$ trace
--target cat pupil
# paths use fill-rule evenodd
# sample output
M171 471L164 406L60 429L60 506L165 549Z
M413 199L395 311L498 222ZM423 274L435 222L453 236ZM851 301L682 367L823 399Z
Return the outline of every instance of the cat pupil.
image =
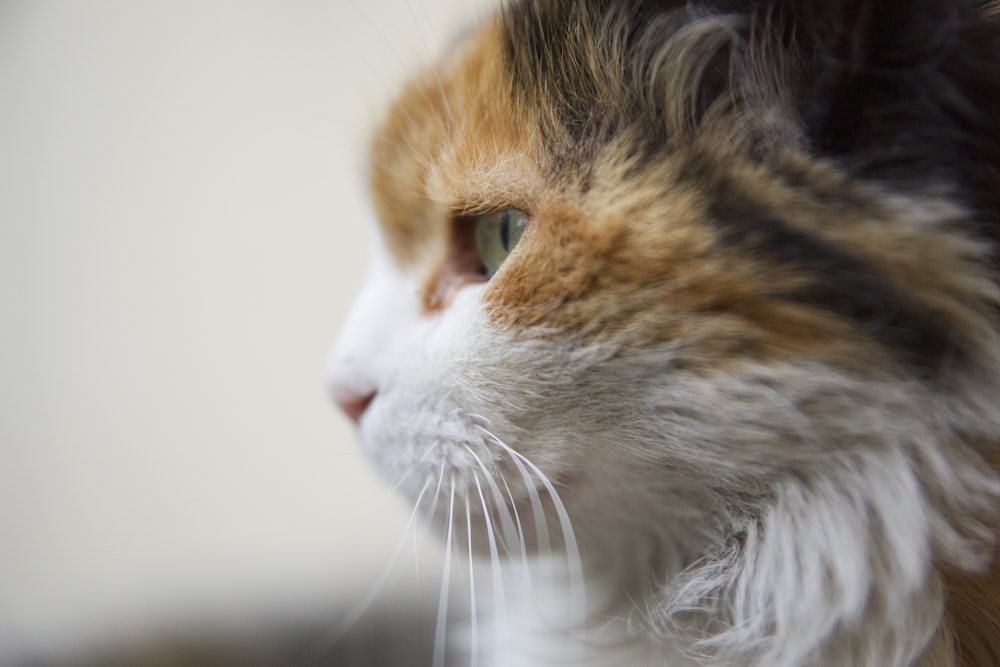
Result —
M501 213L500 225L500 229L499 231L502 245L504 249L509 252L510 248L510 214L509 210L506 210Z
M480 214L473 217L476 249L483 266L483 273L489 278L496 272L520 239L529 215L524 211L512 208Z

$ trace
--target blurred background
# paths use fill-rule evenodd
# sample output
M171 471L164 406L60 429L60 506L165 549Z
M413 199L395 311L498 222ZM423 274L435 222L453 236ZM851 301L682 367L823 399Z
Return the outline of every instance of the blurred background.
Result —
M85 655L96 648L168 632L178 636L208 627L336 622L386 567L409 519L409 510L372 473L354 441L352 429L327 399L323 384L324 359L355 291L359 287L367 254L363 156L368 131L400 81L488 12L493 0L0 0L0 665ZM414 551L433 565L437 546L424 539L407 547L382 601L415 580ZM426 565L429 590L437 591L432 565Z

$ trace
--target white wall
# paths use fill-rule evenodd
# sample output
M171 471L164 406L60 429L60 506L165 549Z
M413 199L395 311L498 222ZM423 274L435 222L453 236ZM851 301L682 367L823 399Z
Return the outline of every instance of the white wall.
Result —
M491 0L0 0L0 658L13 647L102 632L170 614L213 614L254 605L294 606L308 600L350 600L378 574L401 533L409 512L370 472L347 424L326 399L322 379L323 360L363 271L367 249L362 173L364 138L401 75L452 39L457 29L482 15Z

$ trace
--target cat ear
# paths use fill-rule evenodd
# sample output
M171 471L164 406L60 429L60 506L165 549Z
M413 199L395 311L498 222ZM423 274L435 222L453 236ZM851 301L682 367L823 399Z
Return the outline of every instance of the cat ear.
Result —
M810 126L818 127L831 122L831 114L841 106L836 102L857 93L857 87L867 85L875 78L889 78L891 74L916 73L942 57L945 50L954 47L960 31L959 3L935 0L811 0L807 1L779 0L775 4L774 15L794 57L802 68L802 84L803 116Z
M816 152L836 158L860 175L887 182L908 183L919 191L931 183L948 183L959 190L960 198L982 210L1000 210L996 171L982 166L1000 164L1000 72L1000 4L981 0L777 0L768 6L771 34L780 33L789 61L795 104L807 140Z

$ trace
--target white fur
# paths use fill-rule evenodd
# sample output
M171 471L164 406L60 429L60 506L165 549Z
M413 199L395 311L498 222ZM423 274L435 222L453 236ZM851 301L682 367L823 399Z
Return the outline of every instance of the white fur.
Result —
M504 627L504 638L476 629L484 665L727 665L751 667L951 665L950 657L934 657L943 600L933 561L970 568L985 563L1000 483L956 433L970 440L997 432L997 389L992 384L954 381L949 401L920 382L897 379L886 369L859 378L821 364L769 365L749 361L720 370L697 371L699 341L687 338L644 351L617 350L610 344L582 344L562 336L501 330L491 324L480 302L484 285L464 287L444 313L420 316L416 279L404 276L380 255L332 358L333 391L379 392L359 424L364 447L384 476L433 515L434 528L461 546L472 525L471 549L487 559L477 589L484 593L480 616ZM556 487L575 530L565 534L551 486ZM531 560L545 555L524 574L521 546ZM583 568L583 592L573 568Z

